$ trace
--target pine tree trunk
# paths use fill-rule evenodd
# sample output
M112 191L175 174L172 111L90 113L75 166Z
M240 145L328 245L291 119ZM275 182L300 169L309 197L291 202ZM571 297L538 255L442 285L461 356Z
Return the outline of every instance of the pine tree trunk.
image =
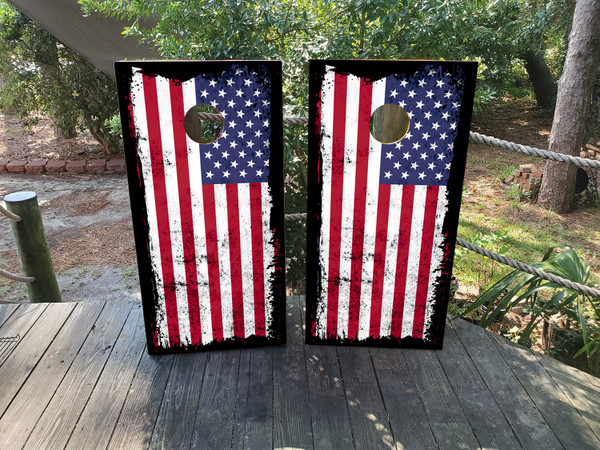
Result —
M567 55L562 75L559 82L557 99L550 140L550 151L578 156L581 148L587 115L589 110L595 74L600 51L600 0L577 0L574 14ZM561 213L572 211L574 204L574 192L577 167L570 164L547 161L538 201L543 206Z
M553 79L542 52L539 50L529 50L522 55L529 78L532 83L538 106L545 108L553 108L555 104L557 86Z

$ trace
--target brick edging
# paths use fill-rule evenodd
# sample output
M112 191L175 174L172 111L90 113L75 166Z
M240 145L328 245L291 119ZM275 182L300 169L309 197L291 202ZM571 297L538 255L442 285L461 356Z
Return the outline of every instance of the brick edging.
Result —
M12 160L0 158L0 172L36 174L49 173L60 173L64 172L73 173L125 173L126 169L125 159L115 159L107 160L103 159L89 160L76 160L72 161L64 160L58 160L48 161L47 159L23 160Z

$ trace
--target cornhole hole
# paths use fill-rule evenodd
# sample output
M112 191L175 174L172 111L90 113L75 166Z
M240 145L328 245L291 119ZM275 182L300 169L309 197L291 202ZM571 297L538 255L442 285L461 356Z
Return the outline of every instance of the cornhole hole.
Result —
M148 347L150 354L284 343L284 306L285 298L284 263L281 62L263 62L178 62L117 62L115 66L119 93L132 212Z
M307 272L307 342L312 343L442 348L443 339L476 76L476 63L420 61L320 61L310 63L309 166Z

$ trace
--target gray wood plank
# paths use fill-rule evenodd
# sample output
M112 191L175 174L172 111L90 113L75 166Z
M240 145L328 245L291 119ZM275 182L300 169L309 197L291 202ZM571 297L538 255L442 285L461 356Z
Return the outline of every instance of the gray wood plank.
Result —
M0 421L0 440L16 447L22 447L38 421L79 351L95 321L104 307L104 303L92 303L86 304L78 303L26 381L22 386Z
M349 449L354 447L347 402L335 346L312 345L305 348L306 365L311 414L314 448L321 449L340 448Z
M396 448L395 443L388 417L371 360L368 348L362 347L357 348L345 347L338 347L337 351L348 407L353 437L356 448Z
M174 362L160 407L151 439L150 448L190 448L193 430L193 425L198 405L198 401L201 391L206 363L208 359L208 353L195 353L191 354L176 354Z
M92 393L67 444L66 448L83 449L106 448L109 442L132 380L141 357L141 353L145 347L145 332L141 305L135 303L119 336L113 346L112 350Z
M443 350L436 354L449 381L481 446L485 448L498 448L509 449L522 448L519 442L504 415L459 339L453 327L446 326Z
M273 347L263 347L241 352L240 366L238 384L238 404L236 412L232 449L267 449L273 447ZM281 364L281 360L276 363Z
M193 426L193 431L191 448L230 448L232 444L236 405L236 399L240 357L240 350L231 350L210 353L206 366L200 396L196 404L197 408L195 419L190 422Z
M407 350L403 352L410 373L422 400L430 426L434 434L439 448L479 448L480 444L473 433L472 428L436 356L436 350Z
M509 422L522 446L526 448L561 448L560 442L541 414L500 353L487 332L479 327L458 319L453 322L453 326L480 374Z
M544 367L569 403L575 408L593 432L597 439L600 439L600 390L590 382L591 376L575 368L547 356L534 352L533 354Z
M592 431L576 410L569 402L557 385L531 351L504 338L496 335L490 334L507 363L538 408L565 448L591 449L600 447L600 443Z
M369 351L383 398L391 428L395 447L427 449L437 448L437 444L429 425L422 401L407 366L403 355L404 351L400 349L378 348L371 348Z
M32 304L26 303L18 307L10 316L6 317L0 331L2 337L6 337L13 338L19 336L20 340L16 345L12 344L3 350L0 360L0 365L1 367L11 354L18 346L20 342L29 331L47 307L47 304ZM0 410L0 416L4 411Z
M287 297L287 345L273 347L274 369L273 367L274 389L273 404L274 412L273 447L294 447L307 449L313 447L312 428L307 379L305 350L303 341L304 331L301 325L301 317L302 311L299 297Z
M1 329L2 325L6 322L11 315L16 312L17 309L19 308L20 304L0 304L0 337L6 337Z
M150 444L154 428L165 392L167 384L176 355L150 356L144 348L141 361L131 385L124 405L109 445L111 449L148 448Z
M110 350L117 339L132 307L132 303L120 302L111 302L105 304L102 311L91 328L86 339L57 390L28 439L25 448L47 449L52 448L64 448L85 406L110 354ZM82 328L87 326L82 322Z
M21 334L22 339L0 368L0 380L2 380L2 389L0 389L0 411L4 412L27 379L66 320L73 311L75 303L55 304L52 308L46 308L44 304L38 308L25 308L17 313L18 317L12 317L8 320L13 322L15 330L9 333ZM26 332L26 326L31 325L32 318L36 318L35 325ZM3 328L10 329L7 322ZM43 310L42 314L38 316L39 310Z

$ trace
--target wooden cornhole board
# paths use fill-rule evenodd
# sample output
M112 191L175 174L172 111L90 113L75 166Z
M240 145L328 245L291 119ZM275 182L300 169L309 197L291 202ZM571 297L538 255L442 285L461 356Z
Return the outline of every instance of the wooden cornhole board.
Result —
M284 343L284 305L285 299L284 262L281 62L229 62L117 62L116 68L140 280L149 353L157 353ZM199 113L212 110L218 120L198 120Z
M476 62L397 61L321 61L310 63L309 164L307 293L307 342L322 343L441 348L447 307L476 76Z

